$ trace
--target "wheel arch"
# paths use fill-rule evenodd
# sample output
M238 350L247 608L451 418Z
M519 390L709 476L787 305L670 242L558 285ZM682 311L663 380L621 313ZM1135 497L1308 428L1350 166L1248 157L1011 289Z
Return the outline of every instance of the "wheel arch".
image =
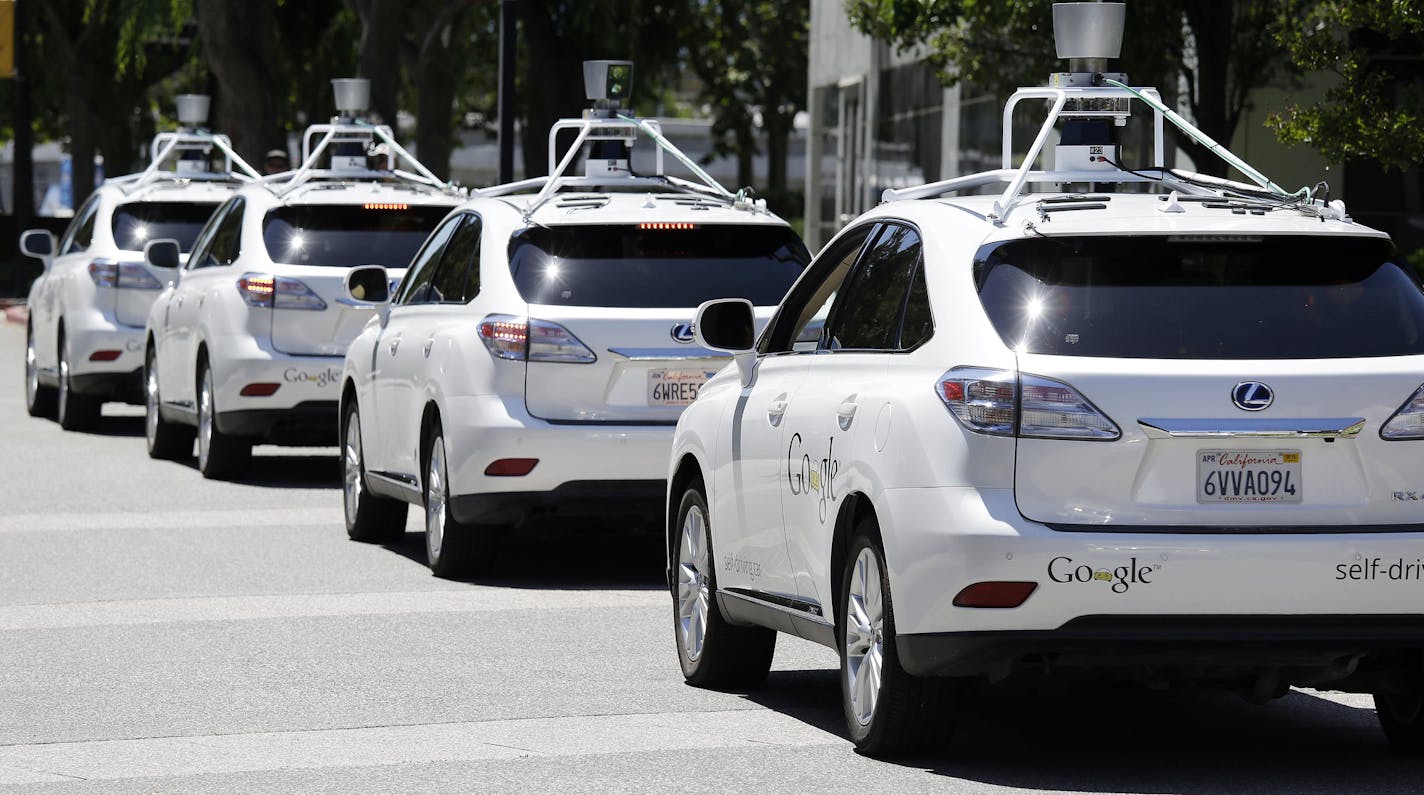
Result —
M874 506L869 497L862 492L851 492L846 495L837 513L832 535L829 578L832 611L834 615L835 623L839 632L841 617L835 607L838 603L841 577L846 565L848 553L857 526L866 518L878 519ZM883 552L883 540L879 539L877 534L877 540Z
M703 497L708 498L701 463L692 452L687 452L679 459L669 483L666 513L665 535L668 585L673 586L672 578L674 549L677 515L683 492L694 482L703 484Z
M418 440L419 448L418 452L419 470L417 477L424 492L424 481L429 465L429 454L432 431L439 425L443 431L443 425L439 408L435 401L429 399L422 410Z

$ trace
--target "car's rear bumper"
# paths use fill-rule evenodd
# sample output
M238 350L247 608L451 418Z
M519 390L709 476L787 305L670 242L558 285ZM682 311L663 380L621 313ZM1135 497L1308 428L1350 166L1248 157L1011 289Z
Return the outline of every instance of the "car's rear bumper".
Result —
M262 443L287 446L327 446L338 444L338 405L336 401L308 401L288 408L221 412L216 415L216 428L226 434L249 438Z
M66 314L64 331L70 356L69 366L71 386L77 393L137 402L141 399L141 372L143 364L145 329L117 323L103 313L96 310Z
M638 481L590 481L568 481L548 491L500 492L456 496L450 500L450 508L456 520L462 523L512 525L532 518L598 520L599 531L609 532L649 530L656 528L666 489L666 482L662 480Z

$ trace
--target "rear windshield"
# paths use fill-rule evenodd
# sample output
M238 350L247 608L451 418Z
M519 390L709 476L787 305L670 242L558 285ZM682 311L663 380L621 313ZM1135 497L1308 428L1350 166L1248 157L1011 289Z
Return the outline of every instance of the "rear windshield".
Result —
M285 206L269 211L263 222L263 236L269 255L274 262L292 264L346 268L369 264L404 269L431 231L448 213L451 208L440 206L410 206L404 209L367 209L361 205L326 205L322 206Z
M183 252L189 251L199 231L217 207L218 203L176 202L132 202L115 207L112 217L113 236L119 249L133 251L141 251L148 241L169 238L177 240Z
M761 225L712 225L690 229L643 229L636 225L611 225L607 226L535 227L520 233L511 240L510 267L520 294L528 303L579 306L674 308L696 307L704 301L722 298L744 298L759 306L776 305L810 259L801 239L788 227Z
M988 246L980 251L975 274L982 304L1005 344L1028 352L1076 356L1181 359L1292 359L1396 356L1424 353L1424 293L1416 270L1391 262L1393 248L1386 240L1319 236L1288 236L1224 239L1220 236L1144 237L1031 239Z

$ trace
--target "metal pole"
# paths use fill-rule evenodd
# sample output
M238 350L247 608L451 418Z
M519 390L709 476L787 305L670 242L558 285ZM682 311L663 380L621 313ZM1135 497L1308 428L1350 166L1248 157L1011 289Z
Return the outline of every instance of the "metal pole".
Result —
M499 131L498 135L499 149L498 184L512 183L514 176L514 156L515 78L517 43L517 0L500 0L499 74L498 105Z
M17 230L23 231L31 222L34 216L34 182L31 127L31 113L27 75L29 62L25 38L28 0L16 0L14 12L14 52L16 73L15 79L13 186L12 208Z

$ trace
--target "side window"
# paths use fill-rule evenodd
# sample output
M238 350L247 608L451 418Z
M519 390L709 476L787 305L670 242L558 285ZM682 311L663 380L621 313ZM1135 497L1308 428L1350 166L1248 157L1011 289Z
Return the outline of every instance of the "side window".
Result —
M74 221L70 224L60 244L59 251L61 255L85 250L91 245L100 201L98 193L92 195L82 206Z
M478 291L478 277L480 244L482 225L480 217L474 214L467 214L450 239L431 285L430 302L462 304L472 299Z
M465 216L461 215L447 220L432 233L414 259L403 280L395 301L397 305L428 303L431 289L431 283L453 232L460 224Z
M239 257L244 203L243 199L233 199L230 204L226 214L214 229L204 260L199 263L197 267L224 266L231 265Z
M200 267L204 267L209 257L208 253L216 229L221 225L232 205L231 200L218 208L200 231L192 247L185 267L190 270Z
M907 301L900 333L899 349L906 350L914 348L928 339L933 334L933 323L928 292L924 275L925 265L922 254L912 283Z
M876 225L867 224L861 228L850 231L821 253L808 269L807 275L793 288L793 292L784 300L759 351L763 353L815 351L819 346L825 323L838 291Z
M919 235L910 227L897 224L888 224L863 257L847 285L838 297L829 324L829 333L823 336L823 346L830 349L871 350L895 350L899 348L900 326L920 258L921 248Z

